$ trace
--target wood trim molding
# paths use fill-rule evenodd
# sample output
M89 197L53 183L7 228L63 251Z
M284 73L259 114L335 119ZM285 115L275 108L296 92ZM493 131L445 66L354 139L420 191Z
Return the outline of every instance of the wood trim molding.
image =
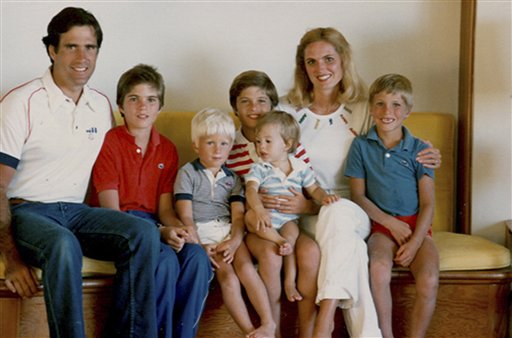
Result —
M456 217L457 223L457 232L471 234L471 228L472 158L473 124L473 104L474 70L475 29L476 23L476 0L461 0L461 17L459 75L459 97L458 130L457 189L457 213Z

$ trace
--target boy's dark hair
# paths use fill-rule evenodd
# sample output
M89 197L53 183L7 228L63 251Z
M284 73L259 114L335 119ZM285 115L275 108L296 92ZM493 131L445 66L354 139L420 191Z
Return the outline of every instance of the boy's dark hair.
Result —
M140 64L130 69L121 75L117 85L117 89L116 102L119 107L122 107L126 95L136 86L140 84L147 84L158 91L159 107L161 109L164 103L165 86L163 78L156 68L152 66L144 64Z
M385 74L376 79L370 87L369 94L369 103L372 104L374 97L378 94L382 92L401 95L403 100L407 106L410 111L413 105L413 94L412 85L409 79L402 75L398 74Z
M232 107L235 112L237 111L236 104L237 99L243 90L250 87L257 87L263 89L271 101L271 107L273 108L277 106L279 100L276 88L274 84L266 73L259 71L254 70L250 70L241 73L234 79L230 87L229 93L230 103Z
M98 50L101 46L103 38L103 34L100 25L94 16L89 12L81 8L67 7L62 10L56 15L52 19L48 25L47 30L47 35L41 39L46 47L47 52L50 57L49 46L54 46L56 52L58 51L60 39L60 35L69 31L73 26L90 26L94 29L96 37ZM51 63L53 63L53 61L50 56Z
M278 127L280 135L286 143L290 143L289 153L294 153L299 143L300 137L300 127L298 123L295 118L286 112L278 110L274 110L264 115L258 119L256 126L256 134L266 125L274 125Z

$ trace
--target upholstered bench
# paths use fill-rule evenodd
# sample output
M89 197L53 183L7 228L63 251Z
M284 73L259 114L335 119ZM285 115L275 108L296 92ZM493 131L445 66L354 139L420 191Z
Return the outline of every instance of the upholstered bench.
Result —
M443 161L442 167L436 171L436 211L433 225L435 242L440 252L440 283L436 310L428 332L428 337L505 337L508 329L508 311L512 278L509 249L478 236L455 233L455 119L450 114L430 113L413 113L405 122L415 135L431 142L442 151ZM34 298L22 300L8 290L3 281L4 263L0 261L0 337L43 337L48 335L42 289ZM112 277L115 270L113 264L84 258L83 266L84 284L84 310L88 337L99 337L110 308ZM223 304L218 285L213 283L200 326L199 337L232 337L243 336L229 316ZM162 112L157 121L157 128L177 145L182 165L196 157L191 148L190 133L190 122L194 112ZM414 281L408 269L394 269L392 287L394 302L394 328L397 336L403 336L408 324L414 297ZM283 337L296 337L297 307L283 299L282 328ZM334 337L347 337L341 314L337 314L337 324Z

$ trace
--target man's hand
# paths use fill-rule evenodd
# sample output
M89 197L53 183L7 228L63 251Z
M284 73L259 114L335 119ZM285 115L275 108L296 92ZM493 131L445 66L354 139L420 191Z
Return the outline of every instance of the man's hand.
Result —
M38 285L39 283L33 269L22 261L20 257L13 257L18 255L16 254L8 259L5 255L3 256L6 269L5 270L5 281L6 285L11 292L19 294L22 298L32 297L38 290Z

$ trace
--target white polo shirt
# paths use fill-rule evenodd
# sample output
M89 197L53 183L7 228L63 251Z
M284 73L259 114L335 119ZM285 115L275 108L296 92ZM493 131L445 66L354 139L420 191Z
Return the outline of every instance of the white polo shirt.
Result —
M83 201L87 190L92 168L101 147L105 134L112 126L112 111L110 103L106 96L86 86L77 105L62 92L53 80L50 69L43 76L14 89L3 97L0 106L0 163L15 168L16 172L8 188L7 196L48 203L58 201L79 203Z

